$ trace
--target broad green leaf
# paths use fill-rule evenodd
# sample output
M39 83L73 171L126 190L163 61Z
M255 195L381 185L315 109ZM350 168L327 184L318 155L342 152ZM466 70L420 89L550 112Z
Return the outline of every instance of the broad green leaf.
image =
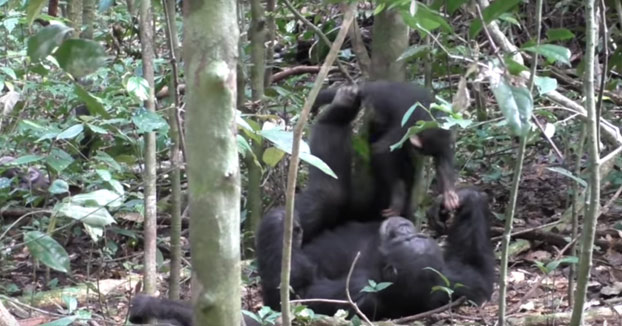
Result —
M19 23L20 19L17 17L11 17L4 19L2 22L2 24L5 28L9 34L12 33L15 28ZM0 0L0 2L2 1L6 1L4 0ZM9 0L5 0L7 1Z
M85 125L89 128L88 129L95 133L100 134L108 134L108 131L105 129L95 125L88 123Z
M59 140L66 139L70 139L74 138L79 135L83 132L84 128L82 124L76 124L66 129L56 136L56 139Z
M71 202L75 204L89 206L99 206L118 207L123 204L123 198L122 194L118 194L112 191L105 189L100 189L89 193L85 193L73 196Z
M571 179L577 183L578 184L585 188L587 188L587 182L579 177L574 175L573 173L561 167L547 167L548 170L558 173Z
M127 80L126 89L130 95L137 97L140 101L144 101L148 100L150 88L147 80L141 77L136 76L132 76Z
M24 240L28 248L31 255L36 259L40 261L49 267L60 272L66 273L70 273L70 260L68 255L64 248L55 240L47 234L37 231L29 231L24 234Z
M516 87L509 84L502 75L498 81L491 81L491 89L506 120L512 131L515 136L526 136L530 129L530 122L533 105L533 100L529 90L525 87Z
M156 112L152 112L147 110L143 107L139 108L132 117L132 121L137 128L138 128L137 133L145 133L157 131L165 134L168 133L169 126L166 120Z
M483 21L487 24L498 18L503 14L509 11L515 7L522 0L498 0L493 2L486 8L482 11ZM475 38L479 33L482 29L482 21L477 17L472 20L469 30L470 37Z
M80 39L68 39L63 42L54 54L54 56L58 62L60 67L77 79L78 78L83 77L96 71L105 64L106 56L105 52L101 45L95 41Z
M113 169L118 172L122 170L121 166L115 159L105 152L101 151L98 151L96 155L92 159L105 164L110 168Z
M293 133L274 128L260 131L260 134L274 144L279 149L291 155L292 147L293 149ZM319 158L311 154L309 147L306 142L302 141L300 143L300 159L317 168L336 179L337 177L329 166Z
M393 284L392 282L381 282L376 285L376 289L377 291L381 291L385 289Z
M572 264L577 264L578 262L578 257L574 256L568 256L563 258L549 262L546 266L546 267L549 271L553 271L557 269L559 265L563 263Z
M277 163L278 164L285 154L285 152L277 148L273 147L268 147L263 153L262 159L264 163L268 164L271 167L275 167Z
M26 10L27 20L27 26L30 28L35 19L40 13L42 9L48 2L49 1L43 0L32 0L28 2L28 6Z
M96 169L95 171L98 176L99 176L101 180L108 182L108 181L112 180L112 176L110 172L110 171L102 169Z
M11 77L12 80L16 80L17 78L17 76L15 72L12 68L8 67L0 67L0 71L1 71L8 76Z
M89 92L76 83L74 86L74 92L85 104L90 114L94 116L100 116L107 119L111 117L102 104L102 100Z
M411 106L406 112L403 116L401 122L401 123L402 128L407 122L410 117L418 107L424 110L426 109L419 103L421 102L417 102Z
M113 218L105 207L87 207L69 203L60 203L54 208L58 215L68 217L94 227L103 227L115 222L114 218Z
M30 58L31 62L36 63L46 58L58 46L62 43L65 37L73 29L61 24L51 24L40 30L34 35L29 38L27 42L27 54Z
M323 161L318 157L315 156L308 152L304 152L306 153L300 153L300 159L317 168L326 174L336 179L338 178L337 176L331 168Z
M512 59L509 55L504 58L504 61L511 75L518 76L521 72L525 71L530 70L525 66Z
M549 29L546 31L547 37L547 41L549 42L558 41L562 41L572 39L576 36L571 32L571 31L565 28L552 28L554 29Z
M417 57L428 52L430 48L428 45L420 45L416 44L416 45L411 46L407 49L400 56L396 61L408 60L414 57Z
M53 148L49 154L46 158L46 164L52 168L58 173L62 172L74 162L74 160L72 156L63 150L59 148Z
M44 158L43 156L30 154L28 155L21 156L12 161L5 164L6 165L20 165L27 164L43 160Z
M505 13L499 16L499 20L501 20L512 24L520 28L522 27L520 23L512 13Z
M237 133L236 137L238 152L244 158L245 158L247 154L252 154L252 149L250 145L247 141L242 135L238 134Z
M68 183L64 180L60 179L57 179L53 181L48 190L51 194L61 194L68 193L69 191L69 187Z
M558 61L570 65L571 51L567 48L562 46L550 44L542 44L538 45L532 46L522 49L529 52L536 53L545 57L548 61L552 63Z
M552 91L556 90L557 86L557 81L555 78L545 77L536 76L534 82L534 83L537 87L539 92L539 94L545 94Z

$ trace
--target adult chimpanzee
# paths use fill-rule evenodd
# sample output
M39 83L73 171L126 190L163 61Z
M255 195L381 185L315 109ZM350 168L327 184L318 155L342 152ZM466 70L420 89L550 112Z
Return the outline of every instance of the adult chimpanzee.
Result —
M432 116L428 110L434 98L429 90L409 83L381 81L360 83L358 93L363 105L372 109L372 116L369 132L369 141L372 147L371 166L374 177L374 201L375 207L368 211L373 218L379 212L386 217L397 215L410 216L411 212L410 202L414 178L413 155L412 148L421 153L434 158L440 186L444 199L444 206L454 210L458 205L458 198L455 191L455 176L453 168L454 156L451 131L439 128L432 128L424 130L410 138L411 146L405 146L390 152L390 146L398 142L405 134L407 130L418 122L432 120ZM337 92L336 88L321 91L313 107L315 108L331 102ZM416 108L402 127L402 121L404 114L417 103L423 107ZM360 207L360 203L354 204Z
M129 311L129 320L131 323L140 324L146 323L149 319L156 319L160 322L178 326L193 326L192 318L193 314L192 306L187 302L159 298L142 295L138 295L132 299ZM243 315L244 324L247 326L259 326L260 324L250 317Z
M460 202L448 231L448 244L443 254L435 240L416 232L412 222L400 217L392 217L382 222L348 222L335 228L326 230L300 247L296 247L292 253L292 287L298 297L306 298L346 300L346 275L357 252L361 252L361 256L354 269L350 282L349 292L361 311L372 319L395 318L421 312L443 305L449 301L447 294L441 291L432 292L433 286L444 285L436 272L425 268L430 267L446 276L455 288L454 298L464 296L479 304L490 297L494 276L494 258L489 238L489 211L486 196L472 187L456 191ZM282 238L274 236L274 230L282 231L282 225L274 222L282 219L277 216L268 214L262 222L275 228L261 228L257 235L258 239L257 253L259 262L272 260L272 269L258 268L262 279L278 280L280 273L279 263ZM333 314L339 308L350 308L346 305L311 302L308 306L318 313ZM264 288L264 303L275 310L279 310L277 284L273 284L274 290ZM373 293L361 292L370 279L379 282L390 282L394 284L379 292ZM310 280L300 279L309 276L309 270L314 277Z

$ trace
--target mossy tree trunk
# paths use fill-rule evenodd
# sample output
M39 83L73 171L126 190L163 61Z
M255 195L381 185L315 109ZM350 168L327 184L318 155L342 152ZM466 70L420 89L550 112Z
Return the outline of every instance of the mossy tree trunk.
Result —
M385 9L379 14L375 16L373 28L371 77L374 80L383 79L397 81L402 81L406 79L405 66L405 61L395 61L406 49L408 45L409 27L404 23L399 11Z
M236 86L236 65L238 54L238 30L235 0L196 0L183 2L184 26L183 52L186 80L186 104L187 170L189 186L191 220L190 225L190 237L193 272L192 297L195 308L194 325L240 325L240 230L239 226L240 196L240 177L236 138L237 127L235 120Z

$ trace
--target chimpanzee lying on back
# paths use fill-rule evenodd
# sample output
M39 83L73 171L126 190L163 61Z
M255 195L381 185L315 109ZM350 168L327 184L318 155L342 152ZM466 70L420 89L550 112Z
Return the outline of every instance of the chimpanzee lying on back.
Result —
M443 285L437 274L424 268L431 267L444 274L451 282L464 284L455 291L456 296L464 296L478 303L487 299L491 295L494 270L494 259L489 238L489 211L485 195L472 188L462 189L456 193L459 203L454 222L449 228L447 251L442 253L436 242L416 232L412 223L402 217L393 217L383 222L356 223L351 211L343 209L350 196L346 194L351 178L349 142L351 125L347 118L336 120L330 117L345 116L354 120L357 106L356 88L349 87L338 90L332 104L324 111L312 131L311 152L329 164L338 175L338 179L328 177L318 178L311 175L306 189L297 196L290 283L297 297L346 300L346 275L357 252L361 251L361 257L354 270L350 285L350 292L358 306L365 314L374 319L403 316L427 310L446 303L449 299L444 292L431 292L433 286ZM262 281L264 304L276 310L280 309L279 289L284 210L278 207L265 215L257 233L256 249L259 273ZM359 292L371 280L378 282L393 282L388 288L378 293ZM310 303L309 307L320 313L331 314L341 307L335 304ZM331 214L329 219L318 213L317 207L341 207L340 215ZM320 151L326 143L331 148L344 148L341 152ZM326 130L329 125L334 134L318 133L318 130ZM320 189L324 190L322 198L315 197ZM330 206L322 202L323 198L330 198ZM309 226L313 234L306 234ZM337 115L338 110L347 114Z
M413 153L412 148L421 153L434 158L445 207L452 210L458 207L458 199L455 192L455 178L453 164L454 155L451 131L439 128L427 129L411 137L410 142L413 146L405 146L390 152L390 146L396 143L406 134L407 130L419 121L430 121L432 117L428 110L434 98L429 90L410 83L381 81L361 83L358 87L358 98L363 105L372 109L372 116L369 133L369 140L372 149L371 166L374 177L374 196L373 201L378 206L370 210L372 218L376 216L379 210L385 217L397 215L411 217L410 201L414 179ZM313 109L332 102L338 89L327 89L320 92ZM417 102L422 106L415 109L403 126L401 125L404 114Z
M349 222L330 230L326 230L304 245L296 240L292 255L291 285L297 297L305 298L346 300L345 286L347 273L357 252L361 251L361 256L354 270L350 283L350 294L362 312L372 319L395 318L414 314L432 309L447 303L449 299L446 293L441 291L431 292L435 285L444 285L437 273L423 268L431 267L445 275L455 288L454 299L463 296L479 304L491 296L494 276L494 259L492 246L489 239L489 212L486 195L473 188L465 188L457 191L460 203L452 223L448 229L448 246L443 254L435 240L416 232L413 223L401 217L392 217L382 222ZM262 224L272 227L259 229L257 254L265 304L276 310L280 309L278 288L280 277L280 266L282 237L275 237L274 234L282 234L282 216L271 214L265 216ZM307 305L317 313L333 315L339 308L351 308L345 305L312 302ZM378 293L359 292L368 284L368 280L394 283ZM295 233L299 238L301 230Z

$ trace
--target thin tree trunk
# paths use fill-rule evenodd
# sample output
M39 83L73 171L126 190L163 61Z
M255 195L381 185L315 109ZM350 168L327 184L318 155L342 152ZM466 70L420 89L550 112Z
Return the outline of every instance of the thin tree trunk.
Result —
M156 143L155 132L144 133L145 150L144 151L145 168L144 175L144 205L145 209L144 228L144 291L148 294L155 294L157 289L156 270L156 220L157 216L156 179ZM143 74L149 85L149 94L148 99L144 103L147 110L155 113L154 76L154 69L153 65L154 55L152 27L151 0L142 0L140 10L140 36L143 66Z
M170 55L171 71L172 76L170 86L170 100L172 104L169 114L169 120L171 144L170 150L171 170L170 174L171 186L171 228L170 232L171 244L171 264L169 280L169 299L176 300L180 298L181 266L182 251L181 250L181 230L182 226L181 217L181 176L180 167L182 163L180 152L181 137L179 128L180 124L178 117L179 104L177 88L178 84L177 65L177 58L179 58L179 53L176 20L175 0L163 0L163 5L166 21L167 40Z
M87 39L93 39L94 28L96 16L96 0L83 0L83 19L86 23L86 27L82 33L80 37Z
M600 173L597 130L594 81L594 65L597 29L597 23L595 19L595 0L585 0L586 34L586 42L584 80L585 109L587 113L587 130L588 140L587 144L588 152L589 182L589 206L585 217L582 235L580 259L577 271L577 283L571 321L570 325L575 326L583 325L583 311L592 262L593 245L595 237L595 228L600 206Z
M71 26L75 29L72 33L72 37L77 38L80 36L80 31L82 26L83 18L82 20L83 10L83 4L82 0L70 0L68 3L69 19L71 22Z
M240 287L240 175L237 150L235 113L238 46L239 34L235 0L205 1L184 1L184 29L183 52L186 80L186 131L188 148L187 157L191 217L190 237L193 273L192 295L195 308L194 325L240 326L241 308Z
M276 6L276 0L266 0L266 12L269 14L266 16L267 36L268 45L266 51L266 71L264 77L264 83L265 87L268 87L271 81L274 62L274 48L276 33L276 27L274 15L275 10Z
M249 33L251 48L251 89L253 105L256 110L252 113L260 113L263 106L262 100L264 95L266 50L265 45L267 31L266 27L265 12L260 0L251 0L250 4L251 8L251 19ZM254 163L253 155L248 155L246 165L248 169L248 182L247 205L250 212L247 222L247 229L255 231L260 223L263 212L262 203L262 191L261 187L262 173L262 167ZM263 150L263 144L253 140L252 147L255 157L261 157ZM253 246L251 241L247 246Z

